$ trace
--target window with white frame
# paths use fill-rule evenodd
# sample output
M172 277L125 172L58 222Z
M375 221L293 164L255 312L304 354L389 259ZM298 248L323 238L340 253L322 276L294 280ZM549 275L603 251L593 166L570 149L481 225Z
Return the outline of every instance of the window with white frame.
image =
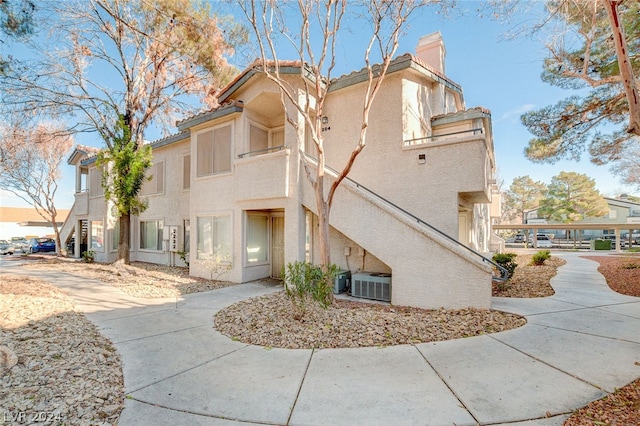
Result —
M186 254L190 252L190 220L186 218L183 222L184 233L183 234L183 247L182 252L183 250Z
M148 195L159 194L164 192L164 162L156 162L147 171L146 175L151 177L151 179L144 182L140 192L142 196Z
M119 242L120 226L120 221L118 220L115 224L113 228L109 230L110 235L111 247L111 251L117 251L118 249Z
M91 236L90 249L96 251L102 251L104 242L104 226L102 220L92 220L90 223L90 230Z
M162 251L163 222L160 220L141 220L139 224L140 234L140 249L145 250Z
M250 152L265 152L269 146L269 134L268 130L262 127L252 123L250 125L249 137L250 143Z
M257 155L268 153L270 148L279 147L284 146L284 128L282 127L273 129L269 129L260 125L254 123L250 123L249 128L249 151Z
M183 157L183 183L182 187L184 191L190 189L190 178L191 160L191 156L188 154Z
M307 125L305 128L305 144L304 149L305 153L312 157L317 159L318 155L318 152L317 147L313 139L311 128Z
M231 171L231 124L221 126L199 133L196 137L196 152L197 156L196 167L196 174L198 177L212 175L218 173L227 172Z
M197 259L212 259L218 262L230 262L232 258L231 246L232 248L231 215L213 215L211 216L201 216L197 217Z
M266 263L269 258L269 214L253 213L247 213L246 240L246 261L247 265L254 265Z
M279 128L272 130L270 135L271 137L271 146L274 147L284 146L285 145L284 132L284 128Z
M114 252L118 250L120 234L120 220L117 220L113 228L108 230L110 237L110 250ZM129 239L130 239L129 246L130 250L132 250L134 246L133 247L134 236L133 229L134 231L133 223L131 223L129 231L130 232Z

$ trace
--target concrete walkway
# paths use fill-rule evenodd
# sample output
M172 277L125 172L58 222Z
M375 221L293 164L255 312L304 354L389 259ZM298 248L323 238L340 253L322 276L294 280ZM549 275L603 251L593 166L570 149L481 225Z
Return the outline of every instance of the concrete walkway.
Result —
M184 296L177 300L143 300L130 297L114 288L97 282L60 273L29 272L68 290L80 309L111 339L122 356L127 400L119 425L227 425L250 424L332 425L495 425L561 425L571 412L640 376L640 299L613 293L597 270L597 263L579 257L582 253L557 253L568 262L551 281L557 293L550 298L532 299L494 298L493 308L527 316L528 324L518 329L495 334L443 342L375 348L307 350L289 350L248 345L228 339L213 328L213 315L220 309L239 300L276 291L278 287L253 283ZM18 272L13 266L4 271Z

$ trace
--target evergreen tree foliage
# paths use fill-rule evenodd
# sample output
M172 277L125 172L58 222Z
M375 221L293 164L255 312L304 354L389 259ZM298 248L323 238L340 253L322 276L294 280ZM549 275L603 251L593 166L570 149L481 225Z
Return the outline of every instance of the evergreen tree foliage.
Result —
M533 180L530 176L526 175L527 176L515 177L508 190L504 192L504 220L522 223L525 212L538 207L541 200L546 189L546 185L541 182Z
M587 150L593 163L600 164L618 161L625 156L625 149L640 143L640 138L637 134L629 133L626 127L630 115L629 104L622 81L612 27L602 1L579 1L564 0L547 2L549 13L568 30L563 34L555 34L555 40L548 44L549 56L544 62L542 79L550 84L572 91L571 95L555 104L523 114L521 121L534 136L525 150L526 157L535 162L552 164L561 159L577 160ZM635 75L640 75L640 2L625 2L618 7L621 26L624 30L630 63ZM636 85L640 84L636 77Z
M131 131L125 123L124 117L121 115L115 127L115 136L109 147L98 154L97 164L102 170L102 183L105 193L105 199L113 202L118 217L129 214L138 215L146 209L147 205L138 195L147 177L146 172L151 165L152 153L149 145L139 145L131 138Z
M548 186L544 198L541 202L538 212L539 216L555 221L566 223L570 223L581 220L587 217L601 217L607 214L609 210L607 202L595 187L595 181L586 175L575 172L561 172L553 177L551 182Z

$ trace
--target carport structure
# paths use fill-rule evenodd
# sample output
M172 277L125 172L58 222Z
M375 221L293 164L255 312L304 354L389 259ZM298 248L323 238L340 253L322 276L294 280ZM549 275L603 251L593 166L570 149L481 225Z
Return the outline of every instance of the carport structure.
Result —
M635 223L631 224L627 223L578 223L560 224L556 223L552 224L538 223L533 224L492 224L493 230L504 230L531 231L533 235L537 234L539 230L570 230L574 231L591 230L614 230L615 237L615 251L621 251L620 242L620 235L622 230L628 230L630 234L635 230L640 228L640 224ZM534 248L537 248L537 242L534 237L533 242Z

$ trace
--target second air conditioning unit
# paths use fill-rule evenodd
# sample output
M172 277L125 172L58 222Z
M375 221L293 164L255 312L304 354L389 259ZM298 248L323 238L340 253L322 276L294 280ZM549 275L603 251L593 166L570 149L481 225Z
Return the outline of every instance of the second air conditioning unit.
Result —
M391 274L383 273L360 272L352 275L351 284L351 295L354 297L364 298L389 302L391 301Z

